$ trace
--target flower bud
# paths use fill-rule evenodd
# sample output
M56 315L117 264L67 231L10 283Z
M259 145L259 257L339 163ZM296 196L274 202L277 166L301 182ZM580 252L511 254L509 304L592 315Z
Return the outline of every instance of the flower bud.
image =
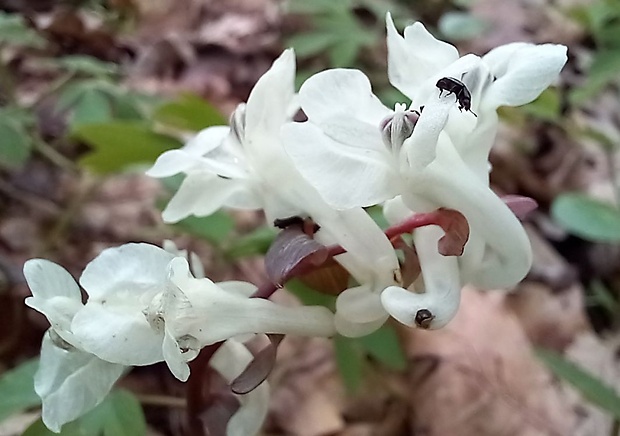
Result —
M380 126L384 143L390 150L400 150L405 140L410 137L419 118L420 114L416 111L406 110L406 105L404 104L397 103L395 107L395 112L381 121Z

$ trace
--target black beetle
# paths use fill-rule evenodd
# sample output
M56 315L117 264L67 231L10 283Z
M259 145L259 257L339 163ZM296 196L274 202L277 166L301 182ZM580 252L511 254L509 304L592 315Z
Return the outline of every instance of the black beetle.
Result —
M463 110L470 111L473 115L477 117L475 113L471 111L471 96L470 92L464 83L454 78L449 77L445 77L438 80L436 86L440 91L440 97L444 91L448 91L448 95L454 94L459 104L459 110Z
M293 226L297 226L301 228L308 234L314 234L320 230L320 226L314 222L311 218L303 218L300 216L292 216L285 218L278 218L274 220L273 225L278 228L282 229L286 229Z

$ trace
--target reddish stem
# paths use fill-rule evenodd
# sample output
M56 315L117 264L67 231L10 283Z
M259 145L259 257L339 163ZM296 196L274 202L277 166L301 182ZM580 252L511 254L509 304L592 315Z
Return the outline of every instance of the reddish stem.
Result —
M187 417L190 430L190 434L197 436L206 436L205 428L204 424L200 418L201 413L208 402L208 396L210 380L210 372L208 366L210 360L224 342L218 342L202 349L199 354L190 364L192 376L189 378L186 396L187 408Z

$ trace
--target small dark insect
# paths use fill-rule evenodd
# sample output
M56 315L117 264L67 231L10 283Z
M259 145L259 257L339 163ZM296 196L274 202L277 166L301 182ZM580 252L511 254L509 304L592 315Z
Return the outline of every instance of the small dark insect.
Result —
M473 115L477 117L475 113L471 111L471 96L470 92L466 86L460 81L454 78L449 77L445 77L438 80L436 86L440 91L440 97L444 91L448 91L448 95L454 94L459 104L459 110L463 110L470 111Z
M281 229L285 229L292 226L298 226L302 228L306 233L311 234L318 232L320 226L314 222L311 218L303 218L299 216L292 216L285 218L278 218L274 220L274 226Z

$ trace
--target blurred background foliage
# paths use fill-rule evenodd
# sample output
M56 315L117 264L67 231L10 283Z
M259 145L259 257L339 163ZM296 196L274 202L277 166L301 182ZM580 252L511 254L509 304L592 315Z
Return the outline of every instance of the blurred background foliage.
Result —
M63 212L46 224L47 238L27 255L51 256L70 240L68 227L97 185L110 176L144 171L164 150L180 147L188 136L205 127L227 123L224 114L244 96L230 95L227 102L204 99L209 93L167 86L179 77L177 69L197 60L201 52L218 45L210 40L188 56L179 42L158 43L176 54L161 58L156 52L160 81L150 87L140 68L152 61L150 52L140 58L135 44L157 46L152 36L139 34L145 5L129 0L99 0L66 2L61 5L43 1L0 1L0 143L1 207L8 207L13 192L12 181L30 177L41 163L68 177L79 187L86 180L89 187L68 204L62 204ZM516 138L510 146L527 159L541 152L531 142L553 135L578 146L593 145L606 157L612 194L604 197L574 186L562 188L540 201L542 214L565 236L551 242L577 269L585 246L619 247L620 239L620 187L617 180L618 137L600 121L599 107L619 125L620 111L617 98L620 76L620 1L598 0L553 9L566 22L578 29L579 36L569 50L570 60L560 84L545 91L536 101L520 108L501 108L501 118L509 128L533 133ZM298 59L298 87L308 76L327 68L359 68L368 75L378 96L388 107L408 99L390 86L386 76L385 13L390 10L399 28L420 19L434 35L465 48L493 32L493 23L470 11L476 1L336 0L292 0L276 5L281 18L276 30L277 41L261 49L268 61L261 64L262 72L283 47L294 46ZM225 210L209 216L188 218L166 230L170 236L187 236L205 241L226 264L265 254L276 233L266 226L243 227ZM335 357L347 390L353 394L363 385L364 375L379 368L396 372L406 371L408 363L395 330L390 325L362 339L335 338ZM146 435L146 424L140 403L144 398L119 388L94 411L63 429L62 435ZM12 343L10 333L0 347L7 370L0 377L0 420L40 404L31 384L37 362ZM620 284L617 267L614 274L601 274L587 265L579 278L585 287L590 320L600 334L620 330ZM537 355L556 375L570 383L593 403L620 421L620 397L607 384L558 353L541 349ZM334 298L320 293L298 279L286 287L304 303L334 306ZM254 48L229 48L237 62L253 62ZM50 433L38 419L22 433L30 436ZM182 180L173 177L163 182L168 194L159 204L163 206ZM238 79L240 92L247 94L257 74ZM96 17L99 25L92 31L84 17ZM615 106L603 106L607 93L616 97ZM142 35L127 45L125 38L133 33ZM379 207L372 214L384 225ZM156 25L146 29L153 34ZM147 86L135 86L143 80Z

